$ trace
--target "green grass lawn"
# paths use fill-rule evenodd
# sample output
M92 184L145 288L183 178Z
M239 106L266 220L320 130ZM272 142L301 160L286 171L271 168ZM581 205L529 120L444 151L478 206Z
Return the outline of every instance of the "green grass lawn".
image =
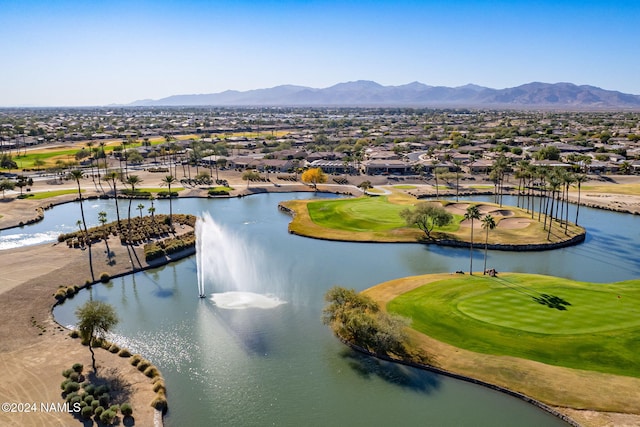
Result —
M353 199L328 200L316 201L308 204L308 208L311 219L317 224L326 228L350 231L386 231L406 227L406 223L398 214L408 205L390 203L385 195L378 197L365 197ZM461 217L458 217L448 226L437 229L443 231L454 231L458 228Z
M412 319L412 328L436 339L464 349L487 354L514 356L553 365L631 376L640 378L640 280L606 284L594 284L553 277L527 274L505 273L498 277L458 275L417 288L394 299L388 305L388 310Z
M417 187L413 185L403 184L399 185L394 185L393 188L404 190L409 190L416 189Z
M26 198L38 200L43 199L69 194L76 194L79 192L74 189L67 189L63 190L57 190L38 192L34 192L30 193L24 192L23 194ZM82 190L83 193L86 190Z

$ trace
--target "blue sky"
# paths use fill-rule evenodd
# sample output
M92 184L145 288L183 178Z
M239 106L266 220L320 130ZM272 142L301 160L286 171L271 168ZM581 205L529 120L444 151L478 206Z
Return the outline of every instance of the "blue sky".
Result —
M291 84L320 88L352 80L372 80L384 85L399 85L417 81L430 85L458 86L471 83L498 89L536 81L587 84L640 95L640 0L532 1L504 0L294 1L229 1L179 0L140 1L0 0L0 106L79 106L129 102L147 98L156 99L172 95L255 89Z

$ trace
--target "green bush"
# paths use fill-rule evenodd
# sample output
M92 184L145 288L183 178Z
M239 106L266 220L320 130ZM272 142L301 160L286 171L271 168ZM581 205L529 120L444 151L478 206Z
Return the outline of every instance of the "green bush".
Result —
M65 400L68 404L73 398L78 396L78 393L76 392L72 392L68 394L67 394L65 398Z
M76 373L81 373L83 370L83 364L79 363L74 363L72 366L73 371L78 372Z
M156 382L155 382L153 386L153 391L157 393L160 392L166 393L166 387L164 381L165 380L160 380Z
M118 404L114 404L109 407L109 410L112 411L117 414L120 409L120 406Z
M130 404L129 403L125 403L121 405L120 410L123 416L131 416L133 412L133 410Z
M102 384L102 385L97 386L95 390L95 394L93 395L99 396L109 392L109 388L106 384Z
M115 345L117 344L112 344L108 349L109 352L114 354L119 352L120 350L119 346Z
M94 410L94 414L98 419L100 416L104 411L105 410L104 407L100 406L97 406Z
M106 283L109 282L110 278L110 275L108 273L104 272L100 274L100 280L102 283Z
M78 382L80 377L80 375L78 372L74 371L72 371L69 376L68 378L72 381L74 382Z
M95 390L96 388L94 384L88 384L84 386L84 391L89 395L94 396L95 394Z
M72 381L69 381L65 386L64 390L66 394L67 393L76 392L80 389L80 384L76 382Z
M89 405L91 405L95 399L94 398L92 395L86 395L85 397L84 395L83 401Z
M71 330L69 334L70 337L76 339L74 338L79 338L80 336L79 332L76 330Z
M107 425L111 425L114 421L116 416L116 413L110 410L106 410L100 414L99 418L101 422Z
M70 406L74 406L79 403L82 402L82 398L78 395L76 395L70 399L69 402Z
M90 419L91 417L94 413L94 408L90 406L86 406L81 409L81 417L86 420Z
M119 356L122 357L131 357L131 352L130 354L129 350L122 348L118 353Z
M104 393L100 395L98 401L99 399L100 406L107 407L110 401L110 396L108 393Z
M67 369L63 371L62 374L65 378L69 378L69 376L75 371L72 369Z

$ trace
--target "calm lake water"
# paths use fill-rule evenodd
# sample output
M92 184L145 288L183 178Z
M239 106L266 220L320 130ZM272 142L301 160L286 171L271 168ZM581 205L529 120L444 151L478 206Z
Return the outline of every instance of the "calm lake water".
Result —
M379 425L480 426L549 426L565 424L535 407L508 396L474 385L415 369L384 362L355 353L341 344L321 322L324 292L336 285L362 290L384 281L410 275L468 270L469 250L412 244L367 244L328 242L291 235L286 231L290 217L277 210L278 201L314 196L307 194L265 194L238 199L180 199L174 203L174 212L202 214L207 211L222 228L247 248L234 264L241 273L257 271L255 278L231 290L228 283L205 282L206 293L241 290L277 297L287 303L270 309L253 308L232 310L219 308L209 299L198 299L196 256L161 268L121 278L84 292L54 310L55 317L63 325L75 324L74 309L90 298L106 301L115 306L121 319L113 339L149 359L160 368L167 382L170 408L165 420L168 426L218 425L223 426L342 426ZM517 253L490 251L488 266L499 270L557 275L585 281L606 282L640 277L640 218L581 207L579 222L589 230L586 243L554 251ZM61 206L47 212L45 221L52 227L64 218L79 216L78 203ZM113 201L94 201L95 219L99 210L113 210ZM474 265L482 266L483 250L479 247L474 256ZM157 201L158 212L168 212L168 203ZM221 256L234 250L216 247ZM515 199L505 199L506 204L515 204Z

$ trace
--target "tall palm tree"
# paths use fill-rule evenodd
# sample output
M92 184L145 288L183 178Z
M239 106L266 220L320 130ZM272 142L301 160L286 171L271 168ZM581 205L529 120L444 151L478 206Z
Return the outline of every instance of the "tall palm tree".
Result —
M489 230L493 230L497 224L494 218L490 214L486 214L482 219L482 226L486 231L485 240L484 263L483 274L486 274L487 268L487 256L488 242Z
M167 175L161 180L162 185L168 185L169 201L170 212L169 217L169 225L172 230L173 230L172 218L172 204L171 185L177 181L177 179L172 175Z
M554 218L553 214L554 206L555 195L559 188L561 184L560 178L555 174L551 174L548 180L549 186L551 190L551 198L550 215L547 240L549 240L552 226L552 223Z
M113 190L116 209L117 220L118 232L120 232L121 226L121 221L119 213L118 201L117 192L117 180L120 176L118 172L114 171L106 173L103 179L111 184Z
M89 260L89 264L92 281L95 281L95 279L92 262L92 258L91 241L89 237L87 229L85 216L84 212L82 195L80 181L83 177L83 172L78 169L70 171L69 176L70 178L75 180L77 184L80 203L81 214L82 222L84 230L85 238L88 246Z
M142 212L145 206L143 205L145 204L139 203L137 206L137 208L139 211L140 218L142 218L143 215Z
M131 193L129 198L128 211L128 225L129 233L131 233L131 209L132 201L134 197L135 193L135 189L138 184L143 181L136 175L129 175L126 180L126 183L131 186Z
M464 219L471 221L471 228L470 251L470 275L474 274L473 273L473 266L472 268L473 260L473 242L474 220L480 218L480 213L478 207L475 205L468 206L464 215Z
M103 228L103 238L106 246L107 256L110 261L111 259L111 254L110 249L108 243L108 239L109 235L108 231L104 226L106 225L107 221L107 213L104 211L100 211L98 214L98 219Z
M578 225L578 217L581 199L581 183L587 180L587 175L585 174L578 174L576 175L575 176L575 182L577 183L578 189L578 197L576 215L575 224Z

